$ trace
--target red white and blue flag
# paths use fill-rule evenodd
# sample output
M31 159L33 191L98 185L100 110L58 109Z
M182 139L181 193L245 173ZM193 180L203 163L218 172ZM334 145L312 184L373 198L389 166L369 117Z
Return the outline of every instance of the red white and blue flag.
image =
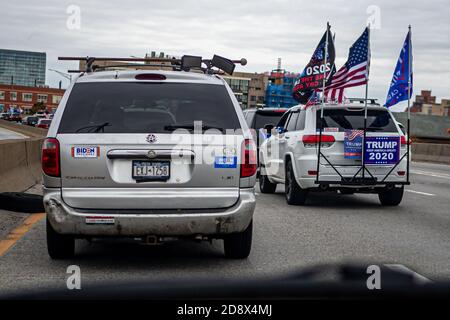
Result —
M363 33L352 46L349 51L348 61L333 75L330 84L325 87L325 101L342 103L345 99L344 94L344 89L363 85L367 84L369 72L370 64L369 30L368 26Z

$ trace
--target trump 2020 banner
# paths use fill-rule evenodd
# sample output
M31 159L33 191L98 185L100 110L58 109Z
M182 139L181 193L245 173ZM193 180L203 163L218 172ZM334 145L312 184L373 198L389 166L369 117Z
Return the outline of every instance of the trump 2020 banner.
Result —
M360 160L362 156L362 145L363 137L364 133L363 130L350 130L350 129L345 131L344 136L344 157L348 159L353 159Z
M325 78L326 83L330 80L335 71L335 67L334 63L335 59L335 51L333 39L330 29L328 27L317 47L310 61L301 74L296 80L293 91L293 96L300 104L306 104L313 93L315 89L323 88L323 82ZM325 50L327 51L326 64L325 61ZM328 40L328 49L326 50L327 38Z
M365 141L364 160L364 165L393 165L397 164L399 160L400 150L400 137L366 137Z

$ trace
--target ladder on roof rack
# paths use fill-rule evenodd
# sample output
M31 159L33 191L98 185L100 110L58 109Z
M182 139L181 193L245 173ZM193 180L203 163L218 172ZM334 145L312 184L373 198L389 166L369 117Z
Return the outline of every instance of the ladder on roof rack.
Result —
M58 57L58 60L65 61L85 61L86 63L85 70L68 70L73 73L84 72L90 73L100 70L104 70L108 68L117 68L121 67L125 68L130 67L166 67L171 68L175 71L189 71L193 69L199 70L207 74L213 74L222 71L228 74L232 75L236 64L246 65L248 61L244 58L237 60L232 60L216 55L214 55L212 59L204 59L199 56L183 55L181 59L167 58L130 58L100 57ZM129 63L105 66L94 65L94 61L125 62L131 62ZM136 62L145 62L141 64ZM217 67L217 70L212 69Z

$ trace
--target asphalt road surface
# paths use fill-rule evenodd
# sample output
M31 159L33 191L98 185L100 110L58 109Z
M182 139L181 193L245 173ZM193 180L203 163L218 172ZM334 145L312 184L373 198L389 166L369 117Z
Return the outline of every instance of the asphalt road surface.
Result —
M0 127L0 140L19 139L24 139L28 137L26 136L21 134L4 128Z
M171 243L160 246L147 246L124 243L90 243L80 240L77 244L77 257L69 261L52 261L47 255L45 239L45 219L38 222L0 258L0 292L20 288L41 288L54 285L65 289L67 276L66 270L69 265L78 265L81 269L82 289L89 290L89 285L119 280L166 279L215 276L231 278L283 274L317 264L348 262L359 262L367 264L401 264L432 280L450 278L450 166L432 164L414 163L412 167L412 185L408 187L402 205L393 208L381 207L376 195L342 195L330 193L313 194L305 207L288 206L285 201L282 184L278 187L276 195L263 195L257 189L257 206L254 223L254 242L251 255L247 260L235 261L222 258L222 242L204 243Z

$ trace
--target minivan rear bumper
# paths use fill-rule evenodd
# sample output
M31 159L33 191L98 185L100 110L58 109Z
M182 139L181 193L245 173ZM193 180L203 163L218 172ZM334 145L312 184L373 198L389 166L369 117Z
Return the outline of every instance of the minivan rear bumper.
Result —
M44 206L50 223L57 233L84 236L144 236L148 235L171 236L216 235L242 232L247 228L251 221L255 207L256 201L253 188L240 189L239 200L231 207L219 212L215 209L208 213L203 208L199 214L192 210L188 213L180 213L175 210L171 212L150 214L134 213L93 213L90 209L88 214L81 209L75 209L65 204L61 196L61 190L57 188L44 188ZM98 221L105 219L103 223L91 224L87 223L93 216Z

